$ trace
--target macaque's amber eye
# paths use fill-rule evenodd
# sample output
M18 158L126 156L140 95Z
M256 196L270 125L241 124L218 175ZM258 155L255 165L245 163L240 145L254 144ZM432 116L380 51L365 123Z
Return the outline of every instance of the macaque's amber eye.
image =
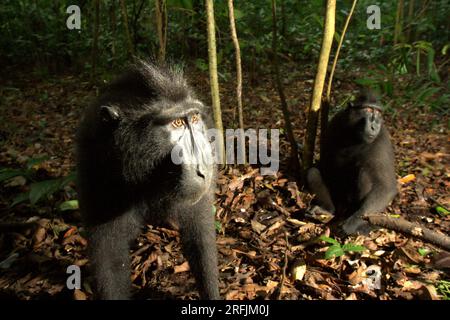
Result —
M183 126L184 124L184 120L179 118L172 121L172 126L176 128L179 128Z
M198 114L194 114L191 119L192 124L193 123L197 123L198 122L200 118Z

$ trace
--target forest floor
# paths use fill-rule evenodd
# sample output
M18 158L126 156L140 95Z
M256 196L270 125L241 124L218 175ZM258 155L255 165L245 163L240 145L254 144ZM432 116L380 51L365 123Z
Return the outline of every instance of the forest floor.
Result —
M341 237L333 226L305 216L312 197L291 176L285 166L288 149L285 135L281 133L280 152L281 167L276 176L261 176L257 167L230 167L219 174L216 208L221 296L227 299L383 299L450 299L450 254L428 242L390 230L379 229L366 236ZM73 183L34 205L26 202L10 206L18 195L29 190L31 182L23 175L1 182L0 206L0 272L0 298L19 299L92 299L92 291L86 251L87 242L78 210L59 210L59 203L76 198ZM96 93L96 88L72 75L44 78L18 72L8 80L0 80L0 168L25 168L28 162L38 181L66 176L74 169L74 133L82 111ZM450 216L447 211L450 206L449 189L450 184L447 119L437 114L405 104L386 113L386 120L395 148L399 194L385 212L395 217L399 216L449 236ZM180 251L178 232L170 229L148 226L134 244L132 250L132 277L137 299L197 299L198 295L189 268ZM282 128L284 124L277 93L273 88L270 75L261 75L253 85L244 80L244 115L247 128ZM302 142L305 129L305 110L310 96L314 69L288 73L284 81L297 141ZM221 80L221 100L226 128L233 128L232 114L235 104L234 79ZM66 268L73 264L80 265L82 273L82 289L73 291L66 289ZM209 102L208 74L194 71L188 74L200 97ZM347 251L340 257L325 259L327 251L364 245L364 251ZM338 101L352 93L354 86L336 79L335 90L342 93ZM317 240L320 235L337 240L335 244ZM47 160L30 164L30 160L43 157ZM34 227L17 227L32 220ZM18 228L6 228L11 223Z

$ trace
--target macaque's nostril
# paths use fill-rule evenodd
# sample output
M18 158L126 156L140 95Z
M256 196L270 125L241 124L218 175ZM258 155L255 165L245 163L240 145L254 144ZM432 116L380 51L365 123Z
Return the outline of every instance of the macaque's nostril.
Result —
M197 168L197 175L202 178L205 179L205 175L201 172L199 168Z

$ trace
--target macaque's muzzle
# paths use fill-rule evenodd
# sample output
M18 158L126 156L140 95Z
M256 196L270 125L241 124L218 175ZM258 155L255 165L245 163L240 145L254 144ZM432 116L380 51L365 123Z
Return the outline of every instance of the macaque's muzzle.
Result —
M214 169L214 160L211 145L207 138L203 125L201 126L191 126L172 135L175 144L172 150L171 155L172 162L177 165L181 165L182 169L181 182L181 192L187 196L195 198L200 198L211 186L212 177Z

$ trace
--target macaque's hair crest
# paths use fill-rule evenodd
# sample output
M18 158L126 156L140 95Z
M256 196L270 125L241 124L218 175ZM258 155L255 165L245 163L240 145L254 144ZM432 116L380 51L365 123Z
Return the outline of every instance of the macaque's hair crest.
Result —
M176 66L161 66L141 60L138 60L131 68L131 72L138 74L145 82L148 87L155 91L156 95L158 96L174 102L181 101L188 98L192 95L192 91L184 77L184 75L182 67Z

